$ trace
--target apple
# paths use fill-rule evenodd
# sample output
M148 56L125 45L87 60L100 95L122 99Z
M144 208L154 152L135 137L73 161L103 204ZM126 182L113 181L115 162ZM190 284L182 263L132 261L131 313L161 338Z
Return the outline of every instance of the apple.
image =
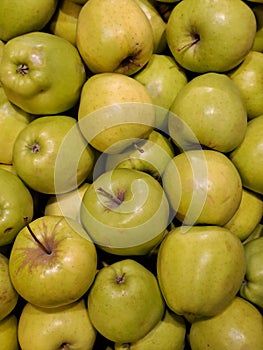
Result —
M165 312L164 316L161 321L158 322L155 327L142 338L135 342L134 343L122 344L115 343L114 349L117 350L153 350L151 349L160 350L180 350L184 349L185 341L186 329L186 325L185 321L183 317L177 315L167 308Z
M252 5L251 6L252 10L255 15L257 24L257 29L256 34L252 48L253 51L256 51L263 52L263 3L258 1Z
M76 32L77 24L79 13L83 5L74 2L71 0L61 0L58 4L56 11L52 17L49 23L49 28L52 33L59 36L64 38L74 45L76 46Z
M163 182L163 187L172 208L174 209L176 218L185 225L206 224L223 226L233 217L240 204L242 196L242 182L237 169L228 157L224 154L217 151L207 149L205 150L192 150L180 153L173 158L168 164L165 170L162 178Z
M169 48L176 61L187 70L198 73L213 72L226 72L240 64L252 48L256 32L256 19L252 10L244 1L236 0L227 0L217 1L209 0L205 1L199 0L185 0L179 2L172 11L169 17L166 30L167 42Z
M132 169L122 168L117 168L110 171L104 172L89 186L83 197L80 212L80 218L83 226L97 246L103 250L118 255L144 255L150 252L163 238L170 219L170 210L167 198L160 183L150 175L144 172Z
M159 181L167 165L171 159L175 156L175 151L172 142L162 133L154 129L146 140L134 140L134 144L122 152L113 154L103 154L100 161L105 162L105 170L108 171L112 170L117 167L118 168L126 168L138 170L147 172Z
M44 350L62 349L69 350L77 349L82 350L92 350L95 342L97 333L90 321L89 314L84 300L82 297L81 299L68 305L62 306L57 308L47 309L43 308L27 303L24 307L20 316L18 326L18 337L20 346L24 350L29 350L33 349Z
M92 169L94 160L94 154L92 149L86 142L79 129L78 124L75 118L63 115L43 116L34 120L23 129L19 134L16 139L13 150L13 164L18 175L24 182L29 187L38 192L48 194L60 194L73 190L83 183Z
M12 164L13 148L14 143L20 131L34 119L34 116L33 116L14 105L8 100L5 94L4 90L0 85L0 126L1 130L0 149L0 162L6 164Z
M34 213L34 204L32 196L29 190L18 176L10 171L0 168L0 186L1 190L0 211L0 246L1 246L13 243L14 240L19 231L25 226L23 217L28 217L28 220L31 221L33 217Z
M85 182L75 189L69 192L58 195L51 195L49 196L45 205L44 214L47 215L55 215L69 217L80 222L80 208L82 199L86 191L90 184Z
M39 0L35 2L31 0L25 0L21 2L20 0L2 0L0 3L0 13L2 14L0 18L0 40L7 41L14 37L27 33L44 29L45 25L48 23L55 11L59 0Z
M167 306L175 313L183 316L191 323L203 318L215 316L224 310L224 309L233 299L238 292L242 283L245 273L246 266L244 248L240 240L227 229L219 226L200 225L198 226L186 227L182 226L174 228L166 235L159 248L157 258L157 276L161 291L165 299Z
M131 259L123 259L100 269L90 290L87 296L90 319L93 325L103 336L112 341L121 343L134 342L145 336L163 317L165 310L165 304L156 279L155 275L141 264Z
M251 119L263 114L263 84L262 80L263 68L263 52L250 51L246 57L240 65L229 73L229 76L233 81L240 91L241 95L246 107L248 118Z
M142 84L131 77L118 73L100 73L92 76L87 80L82 89L78 112L78 119L80 130L90 145L100 152L113 153L122 150L131 145L135 138L147 138L155 126L155 109L152 103L152 100L147 90Z
M245 241L260 223L262 219L263 211L263 202L261 197L257 194L249 190L243 189L242 192L242 196L240 204L237 210L233 216L224 226L224 227L228 228L231 232L239 237L241 241Z
M263 224L259 223L261 224L258 224L252 232L243 242L243 244L245 244L249 242L262 236L263 236Z
M244 245L246 260L246 271L245 280L240 289L240 295L252 303L263 311L263 302L262 298L263 288L263 237L261 236L248 242Z
M185 70L177 64L173 57L166 54L153 54L147 64L138 72L132 77L145 86L151 97L154 105L156 106L156 126L157 130L167 132L167 114L176 96L183 86L187 85L188 78Z
M9 259L1 253L0 254L0 322L13 311L17 304L18 300L18 294L16 290L14 288L11 281L9 273ZM1 325L0 328L1 330Z
M181 125L182 121L191 129L200 144L206 147L225 153L230 152L238 146L244 138L246 132L247 122L247 114L244 102L238 89L231 79L226 74L210 72L198 75L181 88L174 100L170 108L170 113L168 117L168 127L169 133L176 143L176 136L180 131L180 137L184 136L184 127ZM186 129L185 138L185 142L194 144L194 140L188 138ZM178 118L173 118L175 114Z
M203 350L206 348L213 350L237 350L246 349L261 350L263 342L263 324L262 316L258 310L250 303L239 297L236 297L220 314L206 320L202 320L191 325L189 338L190 340L190 345L192 350Z
M248 189L257 193L263 194L263 184L262 180L263 176L263 114L249 121L244 139L241 143L235 150L231 152L229 156L231 160L239 172L241 177L243 186Z
M61 216L43 216L34 220L18 233L12 247L9 260L9 267L11 280L18 294L27 301L37 306L48 308L53 308L69 304L81 298L87 291L92 283L96 273L97 265L97 255L95 247L82 227L77 221Z
M13 165L12 164L8 164L0 163L0 167L1 169L9 171L16 175L17 175Z
M146 15L136 1L132 0L89 0L83 5L78 17L76 39L77 47L86 65L92 73L114 72L129 75L133 74L143 67L149 60L153 52L154 46L154 38L151 24Z
M13 314L9 314L9 315L0 321L0 341L1 347L5 350L19 350L18 335L17 336L18 330L18 321L17 317Z
M86 79L86 74L84 65L77 49L67 40L54 34L43 32L31 32L26 34L14 37L5 44L0 69L0 80L7 97L10 101L28 113L40 115L61 113L71 108L78 102L82 86Z

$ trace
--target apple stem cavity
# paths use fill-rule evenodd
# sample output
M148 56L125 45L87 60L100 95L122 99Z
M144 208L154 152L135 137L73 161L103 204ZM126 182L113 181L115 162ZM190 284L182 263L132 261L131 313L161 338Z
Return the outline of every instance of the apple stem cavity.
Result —
M25 224L29 232L35 241L42 249L46 254L50 255L52 253L51 249L47 248L36 236L32 229L31 228L29 224L28 217L26 217L24 218Z
M21 64L17 67L16 72L23 76L27 75L29 72L29 67L25 64Z
M192 34L192 41L189 42L182 46L177 49L178 53L179 52L183 51L191 47L200 41L200 36L197 34Z
M144 153L144 149L139 146L138 144L134 143L134 148L140 152L140 153Z
M122 284L126 282L125 273L124 272L121 276L117 276L116 275L115 280L117 284Z
M125 192L121 191L116 196L108 192L104 189L101 187L100 186L97 190L98 192L104 196L109 199L110 203L110 208L117 207L123 202L125 194Z

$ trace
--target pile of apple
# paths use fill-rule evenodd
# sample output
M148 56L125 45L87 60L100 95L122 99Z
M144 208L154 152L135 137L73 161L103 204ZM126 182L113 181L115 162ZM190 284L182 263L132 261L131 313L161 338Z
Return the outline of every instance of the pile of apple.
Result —
M263 31L263 0L220 0L1 0L0 6L0 350L238 350L263 350Z

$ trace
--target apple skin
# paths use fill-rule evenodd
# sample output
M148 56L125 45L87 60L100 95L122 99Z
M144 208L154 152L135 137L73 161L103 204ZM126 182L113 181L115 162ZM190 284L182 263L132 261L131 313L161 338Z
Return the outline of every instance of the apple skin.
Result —
M247 122L247 110L239 90L230 78L225 74L212 72L198 75L182 87L176 96L170 108L170 113L168 117L168 125L169 135L173 138L175 143L177 142L176 137L180 129L180 137L185 136L185 143L189 144L189 147L195 148L195 141L188 137L187 133L184 129L185 124L191 129L199 143L205 147L225 153L229 152L236 148L243 140L246 132Z
M252 5L251 6L252 10L255 15L257 24L257 30L253 45L252 50L253 51L263 52L263 3L262 1L260 2L258 1Z
M77 47L88 69L93 73L114 72L129 75L133 74L143 67L148 61L153 53L154 45L153 31L150 23L147 17L136 1L130 0L89 0L83 5L78 18L76 38Z
M213 72L225 72L237 66L245 57L252 48L256 32L256 21L254 13L251 9L244 1L234 0L213 1L211 0L188 0L181 1L175 6L170 15L168 20L166 32L168 46L175 59L181 66L190 71L198 73ZM242 21L242 26L239 25Z
M248 118L252 119L263 114L263 84L262 80L263 68L263 52L250 51L246 57L240 65L229 73L229 76L233 81L239 90L246 107Z
M181 222L187 225L204 224L217 225L222 226L228 222L235 213L240 204L242 196L242 182L239 174L234 165L226 155L220 152L212 150L191 150L176 155L168 164L165 170L162 178L163 182L163 187L167 196L171 206L174 210L176 218Z
M240 240L227 229L219 226L201 226L183 227L185 226L177 227L169 232L161 243L158 251L157 262L157 276L162 293L169 308L177 314L183 316L191 323L203 318L211 317L220 313L233 299L239 290L243 280L246 266L244 248Z
M30 227L34 234L45 246L49 252L45 252L39 244L32 236L27 226L19 232L13 245L11 250L9 262L10 277L15 288L19 294L27 301L40 307L51 308L57 307L68 304L75 301L87 292L94 279L97 267L97 255L95 247L79 223L71 219L60 216L43 216L36 219L30 223Z
M86 73L84 65L78 51L75 46L65 39L56 35L45 32L31 32L26 34L15 37L7 42L4 47L0 70L0 80L9 101L13 103L28 113L39 115L56 114L61 113L75 106L78 102L82 86L86 79Z
M246 271L245 280L240 289L240 295L252 303L256 306L263 312L263 302L262 298L263 288L263 243L263 237L261 236L249 242L244 245L246 258Z
M0 342L2 349L7 350L19 350L18 335L17 336L18 330L18 320L17 318L14 314L10 314L2 320L0 322Z
M13 311L17 304L18 300L18 294L16 290L14 288L11 281L9 274L9 260L7 257L0 253L0 287L1 285L0 292L0 321L4 319L6 317Z
M24 182L29 187L38 192L46 194L60 194L73 190L83 183L92 169L94 160L94 154L92 149L86 142L80 131L75 118L63 115L57 115L53 116L43 116L36 119L25 127L19 134L15 141L13 152L13 164L18 175Z
M2 0L0 4L0 10L1 14L0 25L0 40L7 41L14 37L30 32L35 31L42 30L49 21L54 13L58 4L58 0L46 0L44 1L40 0L36 2L29 0L22 1L18 0Z
M139 263L131 259L124 259L102 268L97 274L94 282L88 294L88 308L91 321L95 328L104 336L108 339L114 342L124 343L137 341L148 333L163 317L165 310L165 304L156 279L155 275Z
M146 173L132 169L120 168L115 169L104 173L95 180L88 188L83 197L80 212L80 218L83 226L98 247L105 251L115 254L122 255L144 255L150 252L164 237L170 218L170 210L168 201L160 183L150 175ZM120 202L116 203L104 194L107 193Z
M18 325L18 337L20 345L23 350L28 350L35 349L42 350L65 349L71 350L75 349L86 350L92 350L95 342L97 333L90 321L89 314L84 299L81 299L68 305L50 309L41 308L26 302L21 314Z
M0 186L1 190L0 213L0 246L12 243L20 230L25 226L24 217L27 217L30 222L33 218L34 212L34 205L33 198L29 190L18 176L12 172L4 169L0 169Z
M263 194L263 184L262 180L263 176L263 114L253 119L248 122L247 128L244 140L241 143L234 151L230 153L229 157L239 172L242 180L243 187L260 194Z
M261 350L263 342L263 324L262 316L258 310L249 302L237 296L220 314L206 320L199 321L191 325L189 338L190 340L190 345L192 350L203 350L206 348L213 350L238 350L242 349Z

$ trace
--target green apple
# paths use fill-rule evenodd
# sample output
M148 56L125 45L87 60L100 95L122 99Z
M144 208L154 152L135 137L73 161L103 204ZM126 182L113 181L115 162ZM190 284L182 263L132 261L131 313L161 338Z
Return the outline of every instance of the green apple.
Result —
M76 45L76 32L77 24L79 13L83 5L74 2L71 0L61 0L58 4L56 11L52 17L49 23L49 28L52 33L59 36L64 38L74 45Z
M0 163L0 167L1 169L9 171L16 175L17 175L13 165L12 164L8 164Z
M9 260L7 257L0 253L0 321L4 319L6 317L13 311L17 304L18 300L18 294L17 292L14 288L10 278L9 271ZM1 330L1 325L0 328Z
M76 4L84 5L87 1L88 0L69 0Z
M180 90L176 96L170 108L171 113L168 118L168 123L169 135L173 138L176 144L176 136L180 127L180 138L184 133L184 127L180 125L182 121L191 129L200 144L206 147L222 152L226 153L231 151L239 145L244 138L247 125L247 114L245 105L241 95L238 89L231 79L225 74L212 72L201 74L192 79L183 87ZM188 139L187 130L185 136L185 142L194 145L194 140ZM175 114L178 118L173 118Z
M75 118L63 115L56 115L54 116L43 116L34 120L22 130L16 139L13 150L13 164L18 175L28 186L38 192L48 194L59 194L71 191L78 187L86 178L93 167L94 155L92 148L85 141L79 129L77 122Z
M185 321L182 317L177 315L167 308L165 312L164 316L149 333L147 333L144 337L133 343L120 344L116 343L114 347L115 350L153 350L151 349L160 350L180 350L184 349L185 341L186 329L186 325Z
M0 85L0 126L1 130L0 149L0 162L6 164L12 164L13 150L13 146L17 136L23 128L31 122L34 118L33 116L11 103L7 98L3 88Z
M258 0L255 4L251 5L252 10L254 13L256 18L257 26L256 37L255 35L254 43L252 47L252 50L255 51L263 52L263 3L260 3Z
M169 110L176 96L183 86L187 85L188 78L185 70L177 64L173 57L166 54L153 54L147 64L132 77L145 86L151 97L154 105L161 107L162 108L156 108L156 129L162 131L167 132L167 110Z
M4 169L0 169L0 186L1 190L0 205L0 246L12 243L20 230L25 226L24 217L27 217L30 222L33 218L34 212L34 204L32 196L29 190L18 176L10 171Z
M261 224L258 224L252 232L247 238L247 239L243 241L243 244L245 244L253 240L263 236L263 224L259 223Z
M190 335L189 335L191 350L202 350L206 349L215 350L239 350L243 349L252 350L261 350L263 342L263 323L262 316L258 310L251 304L240 297L236 297L226 309L220 314L206 320L202 320L193 324L190 329Z
M244 247L240 240L227 229L219 226L199 226L185 227L181 226L175 228L168 233L160 245L157 258L157 275L160 287L168 307L177 314L183 316L191 323L203 318L211 317L220 313L233 299L239 290L245 274L245 258Z
M219 1L209 0L185 0L179 2L174 8L170 14L166 29L167 43L170 50L175 59L181 66L190 71L199 73L212 72L225 72L237 66L245 57L252 48L256 32L256 19L254 14L250 7L243 1L237 0L223 0Z
M94 73L111 72L115 72L127 75L133 74L144 66L149 60L153 52L154 46L154 38L151 24L147 17L135 0L89 0L83 5L78 18L76 38L77 47L87 67Z
M140 7L143 11L148 19L151 25L153 34L153 38L154 44L153 53L160 53L164 52L167 47L166 32L166 24L154 5L155 5L155 1L149 0L135 0Z
M38 307L29 303L26 303L21 314L18 325L18 337L20 346L24 350L29 350L33 349L42 350L49 350L60 349L71 350L75 349L82 350L92 350L95 342L97 333L91 323L84 299L81 299L68 305L56 308L48 309Z
M18 335L18 321L17 316L13 315L15 314L10 314L2 320L0 322L0 342L2 349L9 350L19 350Z
M88 308L91 321L95 328L105 337L111 341L121 343L134 342L145 336L163 317L165 310L165 304L156 279L155 275L141 264L131 259L123 259L100 269L88 294Z
M11 39L5 44L0 69L0 80L8 99L17 106L29 113L40 115L61 113L71 108L78 102L82 86L86 79L86 74L84 65L76 47L67 40L54 34L43 32L31 32Z
M132 169L122 168L116 168L111 171L103 172L89 187L83 197L80 212L81 223L95 243L100 248L113 254L126 255L143 255L148 253L161 241L166 231L166 228L169 223L170 213L168 201L160 183L150 175L144 172Z
M230 230L234 234L239 237L241 241L245 241L260 223L262 219L263 213L263 202L261 197L257 194L249 190L243 189L242 192L242 196L240 204L237 210L233 216L224 226Z
M18 293L27 301L33 304L41 307L52 308L69 304L75 301L84 295L87 291L92 283L96 273L97 265L97 255L95 247L82 227L77 221L61 216L43 216L34 220L18 233L12 247L9 260L9 268L11 280Z
M44 214L47 215L55 215L69 217L80 222L80 208L82 199L86 191L90 184L85 182L75 189L69 192L58 195L53 195L49 196L45 205Z
M258 307L263 311L263 301L262 297L263 289L263 237L259 237L249 242L244 245L246 260L246 271L245 280L240 289L240 295Z
M262 80L263 68L263 52L250 51L246 57L240 65L229 73L230 77L238 88L240 92L246 107L248 118L251 119L263 114L263 84Z
M163 187L171 205L175 212L176 218L187 225L202 224L218 225L221 226L227 223L235 213L240 204L242 196L242 184L240 176L234 165L226 155L220 152L212 150L191 150L176 155L168 164L163 175Z
M263 176L263 115L262 115L249 121L246 132L245 137L241 144L230 154L230 158L233 163L238 170L241 177L243 186L248 189L257 193L263 194L263 184L262 180Z
M146 140L134 140L134 144L124 151L119 153L111 154L104 154L105 170L107 171L112 170L117 167L118 168L125 168L138 170L143 171L148 173L154 177L159 180L161 177L166 167L169 162L175 155L175 153L172 142L162 133L154 129Z
M39 0L36 2L29 0L25 0L21 2L20 0L2 0L0 3L0 40L7 41L17 36L34 31L42 30L49 21L54 13L58 4L58 0Z
M100 73L92 76L87 80L82 89L78 113L79 126L82 133L91 146L100 152L118 152L132 144L134 138L147 138L155 125L155 110L150 95L145 86L131 77L118 73Z

